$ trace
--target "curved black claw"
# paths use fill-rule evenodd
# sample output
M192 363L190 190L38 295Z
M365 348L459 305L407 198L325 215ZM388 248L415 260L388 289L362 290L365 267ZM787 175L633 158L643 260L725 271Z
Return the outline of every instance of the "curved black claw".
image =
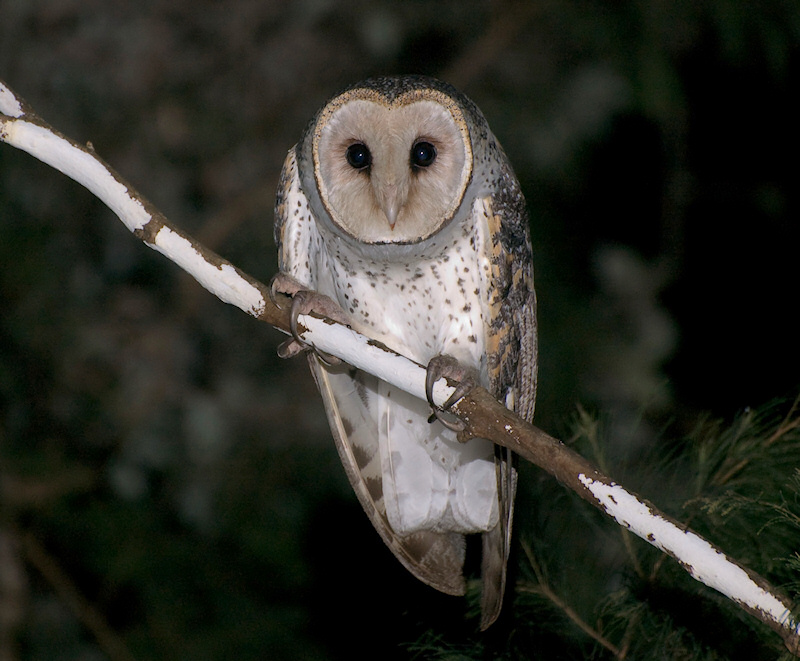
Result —
M458 418L454 416L448 418L446 412L434 408L431 415L428 419L429 424L437 420L448 429L458 433L464 432L466 428L466 424Z
M282 359L287 359L292 357L303 351L303 348L298 348L296 341L293 339L289 339L279 344L276 350L278 357Z
M305 310L306 299L305 292L299 291L294 294L290 311L290 330L295 342L306 348L310 347L300 336L298 330L298 318Z
M298 324L297 320L299 316L303 311L302 307L305 302L305 298L299 290L293 295L290 313L290 329L292 337L279 345L277 348L277 353L279 357L285 359L290 358L300 353L311 349L310 345L300 338L298 330ZM277 276L275 276L270 283L270 297L273 303L280 309L282 309L275 299L275 283Z
M436 356L428 364L426 376L426 398L433 411L428 422L438 420L447 428L456 432L463 432L466 428L465 423L446 411L454 404L470 392L476 385L475 381L465 368L460 365L452 356ZM460 381L451 395L440 408L433 402L433 386L440 378L449 376Z
M276 273L271 279L269 283L269 296L270 300L274 306L280 310L283 310L277 299L277 286L280 273Z

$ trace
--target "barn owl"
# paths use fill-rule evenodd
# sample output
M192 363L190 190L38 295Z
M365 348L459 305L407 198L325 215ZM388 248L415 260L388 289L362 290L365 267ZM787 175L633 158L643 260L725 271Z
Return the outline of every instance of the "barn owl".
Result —
M350 87L330 100L316 115L285 160L276 202L275 235L279 256L278 290L310 300L310 307L341 320L428 368L433 377L453 365L528 421L533 417L536 383L536 308L528 220L522 193L506 156L476 105L448 84L421 75L370 79ZM311 352L309 360L347 476L371 523L400 562L417 578L444 593L464 594L465 534L482 534L482 630L499 615L505 586L516 481L511 453L482 438L459 443L452 422L431 416L431 405L348 365L332 363Z

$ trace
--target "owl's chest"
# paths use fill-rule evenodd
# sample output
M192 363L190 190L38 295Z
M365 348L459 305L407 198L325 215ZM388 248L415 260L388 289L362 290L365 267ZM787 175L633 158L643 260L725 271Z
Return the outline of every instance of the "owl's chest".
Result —
M346 254L342 249L331 251L329 246L320 246L317 279L319 290L333 298L351 317L356 326L393 348L425 365L436 354L447 353L485 374L485 337L488 261L480 252L480 243L469 233L461 233L452 239L444 249L433 257L413 257L400 261L384 261Z

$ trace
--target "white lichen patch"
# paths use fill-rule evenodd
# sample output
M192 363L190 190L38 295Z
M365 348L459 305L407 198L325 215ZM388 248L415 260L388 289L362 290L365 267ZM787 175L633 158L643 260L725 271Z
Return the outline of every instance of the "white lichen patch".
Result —
M4 114L11 117L21 117L24 113L21 105L19 101L11 90L1 83L0 84L0 113Z
M223 301L234 305L251 315L258 316L264 311L265 302L260 290L243 278L232 265L224 263L218 266L209 262L199 253L188 239L167 227L162 227L156 234L153 242L149 245L175 263L191 275L205 288Z
M682 529L666 519L653 513L649 507L619 485L605 483L580 474L579 479L604 508L606 512L620 524L660 549L675 557L695 579L748 607L762 612L769 618L787 628L796 629L798 625L792 621L790 611L778 598L757 584L745 571L707 541L692 531Z
M4 140L9 144L22 150L53 167L84 186L105 203L123 222L132 231L141 229L151 220L151 216L138 199L132 197L126 186L119 181L100 160L91 153L83 150L44 127L22 120L15 120L4 124Z
M326 321L312 315L300 315L298 320L301 327L300 339L322 351L336 356L349 365L365 371L419 399L426 400L426 368L404 356L400 355L354 330L343 325ZM433 386L433 401L441 406L456 390L447 383L446 378L440 378Z

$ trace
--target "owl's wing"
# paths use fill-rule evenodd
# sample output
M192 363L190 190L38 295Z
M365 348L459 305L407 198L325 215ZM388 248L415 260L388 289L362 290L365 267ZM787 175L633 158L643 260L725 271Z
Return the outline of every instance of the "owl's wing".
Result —
M512 170L502 154L500 173L493 194L483 200L485 221L488 225L487 248L491 264L491 278L488 292L487 357L491 393L527 421L532 421L536 394L537 354L536 308L528 219L524 199ZM486 629L498 616L502 605L510 545L516 482L513 452L496 445L496 461L500 502L500 521L494 529L483 534L481 628Z
M491 269L491 285L488 298L487 352L491 393L526 420L532 422L536 395L537 371L536 298L534 286L530 233L525 202L511 167L503 159L493 195L484 199L488 229Z
M330 367L322 364L313 353L309 358L310 366L322 398L337 449L349 480L360 503L383 540L402 564L420 580L445 593L459 595L466 591L462 571L465 553L464 538L462 534L421 531L399 537L389 525L384 502L378 427L378 379L348 366ZM308 200L299 182L295 149L289 152L283 167L275 209L275 239L278 249L280 269L316 291L320 289L322 274L318 272L320 260L318 233Z

